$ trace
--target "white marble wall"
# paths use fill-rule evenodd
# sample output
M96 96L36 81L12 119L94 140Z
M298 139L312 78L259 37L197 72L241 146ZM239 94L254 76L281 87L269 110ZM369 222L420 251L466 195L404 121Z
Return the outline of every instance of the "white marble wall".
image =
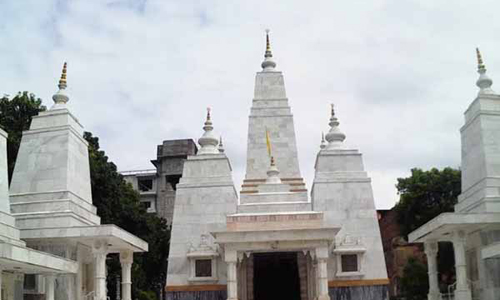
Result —
M361 241L360 245L355 245L365 249L361 261L361 271L362 275L351 278L341 278L345 279L383 279L387 278L386 268L377 216L372 192L371 181L364 170L361 154L357 150L339 149L337 150L324 150L320 151L317 158L315 179L313 183L312 194L313 210L324 212L324 226L341 226L341 231L337 235L336 240L340 241L347 236ZM331 253L328 265L328 276L329 280L339 279L336 276L337 270L335 254Z
M226 216L236 212L237 198L236 190L232 181L230 164L227 158L223 153L214 155L207 155L189 156L184 165L183 176L177 186L176 199L175 203L170 246L167 282L167 286L184 285L189 284L190 270L187 255L190 247L197 247L201 239L201 235L207 235L209 246L214 247L210 232L226 230ZM222 284L226 283L225 266L222 259L218 258L218 283ZM207 282L212 284L215 282Z

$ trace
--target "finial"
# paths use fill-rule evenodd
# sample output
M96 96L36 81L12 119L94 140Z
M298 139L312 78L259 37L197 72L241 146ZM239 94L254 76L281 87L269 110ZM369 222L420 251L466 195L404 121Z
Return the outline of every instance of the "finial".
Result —
M479 48L476 48L476 53L478 65L478 72L480 75L477 81L476 80L476 84L480 89L479 94L494 94L494 92L491 88L491 86L493 82L486 74L486 69Z
M220 137L218 149L220 153L224 153L225 151L223 144L223 140L221 135Z
M59 86L58 84L59 89L65 89L67 86L66 76L67 74L67 62L64 62L64 63L60 80L59 81Z
M271 156L270 161L270 167L267 172L268 177L266 180L266 184L278 184L282 183L280 178L279 177L280 172L279 171L275 163L275 161L274 156Z
M265 58L261 65L264 71L273 71L276 66L276 64L272 59L272 54L270 45L270 41L269 34L270 30L268 29L266 29L266 49L264 57L266 57Z
M325 137L328 142L328 146L325 148L328 150L341 147L342 143L345 139L345 134L340 131L339 126L339 122L335 115L334 106L335 105L331 104L331 116L329 124L331 128Z
M324 132L322 132L322 136L321 140L320 149L322 149L326 148L326 143L325 139Z
M55 103L51 108L51 110L54 109L59 109L66 108L66 104L69 100L69 98L66 94L65 90L67 86L67 64L65 61L64 63L60 79L58 85L59 90L53 95L52 99L53 99Z
M478 64L478 71L483 70L485 70L485 66L483 62L481 53L480 52L479 48L476 48L476 52Z
M205 131L198 141L201 147L199 151L198 150L198 155L209 154L216 154L220 153L217 147L219 141L213 132L213 128L211 119L210 108L207 108L207 114L203 129Z

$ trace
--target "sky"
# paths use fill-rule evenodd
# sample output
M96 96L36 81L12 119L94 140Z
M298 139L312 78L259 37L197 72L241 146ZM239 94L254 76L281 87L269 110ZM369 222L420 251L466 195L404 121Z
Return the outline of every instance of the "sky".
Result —
M245 170L247 128L256 71L260 71L265 48L265 28L271 29L271 44L278 71L283 71L287 93L294 117L301 171L310 188L314 175L314 162L319 148L321 133L329 130L329 104L334 103L347 146L358 148L363 154L365 168L372 180L376 206L381 209L392 207L398 199L396 188L397 178L409 176L411 168L460 167L460 128L463 124L463 112L477 95L477 65L474 48L480 46L490 78L500 78L500 40L496 35L500 30L500 20L496 13L500 8L499 1L380 0L364 1L246 1L206 0L202 1L136 0L91 1L87 0L0 0L0 93L14 95L19 91L29 91L42 98L45 105L51 106L64 60L68 62L68 106L88 131L99 137L101 147L120 170L152 169L151 159L156 158L156 146L166 139L200 138L207 107L211 107L215 131L223 136L226 153L232 163L235 186L240 186Z

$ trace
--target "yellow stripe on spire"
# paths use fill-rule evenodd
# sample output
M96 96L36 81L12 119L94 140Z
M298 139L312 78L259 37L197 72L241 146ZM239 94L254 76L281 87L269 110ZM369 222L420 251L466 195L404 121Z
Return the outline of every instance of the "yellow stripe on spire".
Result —
M268 154L271 158L272 155L272 152L270 136L269 132L266 127L266 142Z

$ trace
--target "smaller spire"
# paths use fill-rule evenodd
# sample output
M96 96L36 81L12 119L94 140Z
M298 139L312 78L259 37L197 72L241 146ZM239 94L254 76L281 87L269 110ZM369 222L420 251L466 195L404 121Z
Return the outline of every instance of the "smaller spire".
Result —
M280 178L279 175L280 173L275 163L275 160L273 156L271 156L270 161L270 167L267 172L268 177L266 180L266 184L280 184L282 183Z
M263 69L263 71L273 71L276 66L276 64L273 60L272 58L272 54L270 45L270 41L269 34L270 30L268 29L266 29L266 49L264 57L266 57L265 58L261 65Z
M331 116L329 124L331 128L325 137L328 142L328 144L326 148L328 150L341 147L342 143L345 139L345 134L340 131L339 126L339 122L335 115L334 105L332 103L331 106Z
M51 110L54 109L59 109L66 108L66 104L69 100L69 98L66 93L65 90L67 86L67 64L65 61L64 63L61 76L58 85L59 91L54 94L52 98L55 103L54 104L51 108Z
M198 153L198 155L209 154L216 154L220 153L217 147L219 141L213 132L213 127L211 119L211 112L210 108L207 108L207 112L206 121L204 124L203 130L205 131L200 139L199 137L198 143L200 144L201 148Z
M478 65L478 69L479 77L477 81L476 80L476 84L480 89L480 90L478 94L494 94L494 92L491 88L491 86L493 82L486 74L486 68L483 61L479 48L476 48L476 53Z
M322 134L321 140L320 149L325 149L327 145L325 140L325 136L323 131Z
M220 153L224 153L225 151L223 144L223 140L221 135L220 137L218 149Z

